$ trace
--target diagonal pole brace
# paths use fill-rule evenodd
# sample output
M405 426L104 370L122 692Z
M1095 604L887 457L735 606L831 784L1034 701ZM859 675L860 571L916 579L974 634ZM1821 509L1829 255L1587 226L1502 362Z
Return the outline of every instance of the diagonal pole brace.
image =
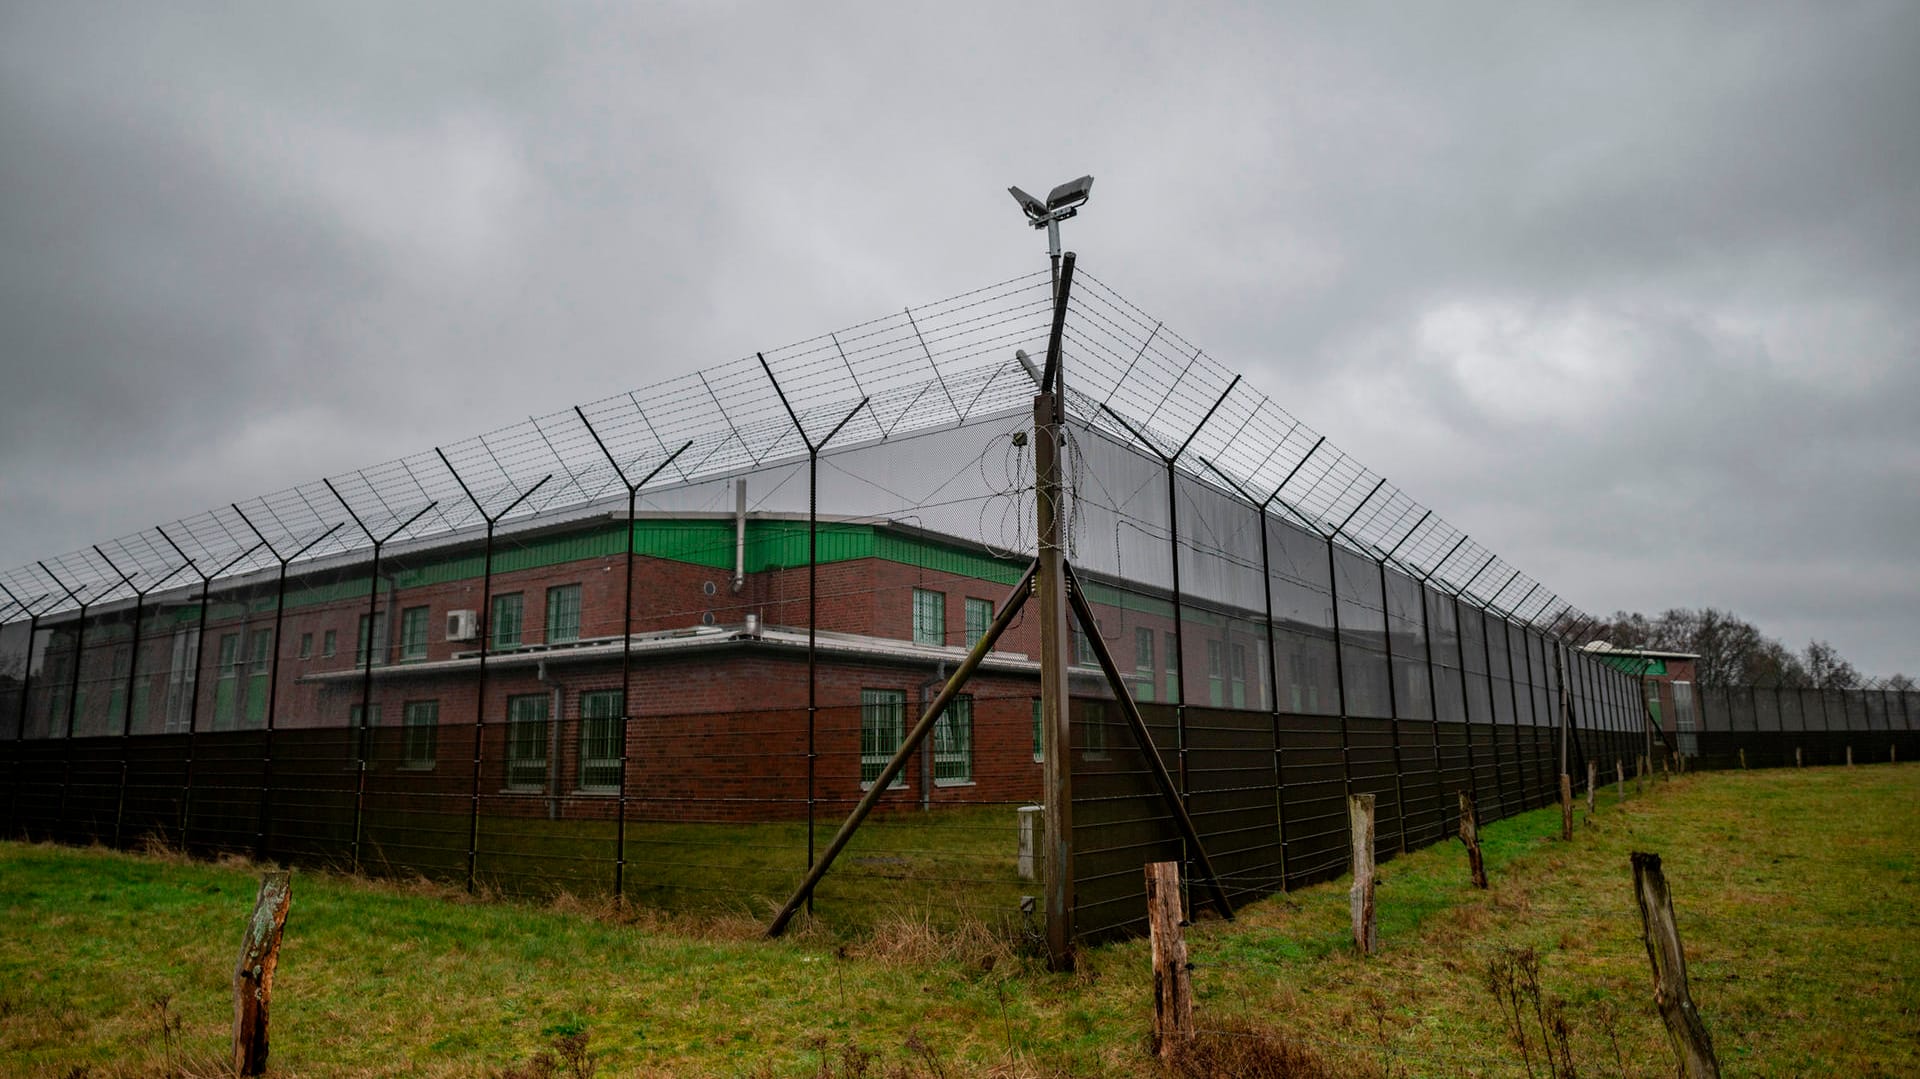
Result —
M1218 875L1214 869L1192 821L1180 799L1170 774L1162 761L1136 704L1128 690L1097 627L1093 614L1070 564L1065 564L1069 602L1120 705L1129 727L1147 763L1162 797L1208 880L1213 904L1226 920L1233 920L1234 913Z
M1032 590L1037 565L1028 568L1002 605L1000 612L954 672L865 793L801 883L769 925L764 935L769 939L781 936L791 921L894 780L902 772L937 721L1023 607Z

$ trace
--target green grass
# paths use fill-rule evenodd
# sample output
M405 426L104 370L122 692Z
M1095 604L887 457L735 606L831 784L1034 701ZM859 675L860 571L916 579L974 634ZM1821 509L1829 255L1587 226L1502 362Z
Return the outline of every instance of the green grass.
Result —
M1558 810L1534 812L1484 829L1491 892L1470 889L1457 843L1417 852L1381 867L1381 955L1361 962L1351 954L1344 880L1249 906L1233 924L1205 917L1189 931L1202 1027L1276 1030L1298 1039L1346 1074L1524 1075L1483 982L1488 961L1509 946L1535 949L1548 995L1563 999L1582 1075L1672 1075L1631 892L1630 850L1662 853L1688 953L1693 992L1729 1075L1920 1074L1920 769L1904 765L1687 776L1616 806L1609 789L1573 844L1557 843ZM984 931L930 931L890 900L883 876L866 892L826 902L872 906L860 935L815 927L779 943L757 941L758 919L621 915L578 902L465 902L443 890L299 872L275 994L273 1075L470 1075L520 1063L561 1034L586 1030L605 1074L810 1075L851 1042L882 1055L871 1075L890 1065L949 1075L1134 1075L1153 1070L1143 1048L1151 1010L1145 943L1136 941L1085 950L1077 975L1052 975ZM39 845L0 845L0 1075L212 1073L229 1033L231 966L257 881L254 867ZM181 1020L178 1048L163 1045L154 999Z
M1018 910L1019 896L1038 886L1017 876L1015 807L995 804L879 814L866 821L817 892L816 912L824 927L843 937L871 933L876 919L902 904L924 910L938 924L954 925L959 918L994 920ZM737 823L672 823L629 821L626 828L624 894L633 904L664 911L716 911L763 919L771 916L799 884L808 862L805 822ZM562 892L584 897L611 894L614 885L616 830L612 821L481 817L477 879L492 893L543 898ZM468 817L419 814L369 817L365 861L373 875L465 883ZM815 850L823 852L840 824L839 818L815 826Z

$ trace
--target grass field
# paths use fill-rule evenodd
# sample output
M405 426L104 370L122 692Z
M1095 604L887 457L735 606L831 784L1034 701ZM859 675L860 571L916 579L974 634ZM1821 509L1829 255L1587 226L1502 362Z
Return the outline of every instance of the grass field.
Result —
M1537 1029L1523 1054L1487 987L1489 964L1537 960L1543 1015L1558 1006L1580 1075L1672 1075L1672 1059L1651 1001L1627 852L1662 853L1688 952L1693 991L1728 1075L1920 1075L1920 768L1883 766L1686 776L1617 805L1610 789L1572 845L1557 843L1558 811L1531 813L1484 829L1492 891L1468 888L1457 843L1385 863L1379 896L1381 955L1363 962L1350 955L1344 880L1252 905L1232 924L1206 918L1190 930L1199 1023L1219 1046L1266 1034L1326 1063L1326 1074L1547 1076ZM597 909L564 898L545 904L470 902L443 890L297 872L274 1009L272 1075L504 1075L567 1036L585 1034L600 1074L1130 1076L1154 1071L1144 1047L1150 1012L1146 946L1136 941L1086 950L1078 974L1053 975L987 930L931 932L913 913L874 914L871 933L846 941L816 928L768 945L745 916L690 919ZM216 1075L231 1021L230 971L258 869L157 856L0 843L0 1075L77 1076Z

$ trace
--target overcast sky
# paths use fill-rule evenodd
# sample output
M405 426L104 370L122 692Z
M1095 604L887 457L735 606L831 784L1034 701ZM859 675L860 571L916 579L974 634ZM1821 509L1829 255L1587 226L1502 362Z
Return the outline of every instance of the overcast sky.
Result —
M1084 266L1507 559L1586 610L1730 607L1793 646L1828 638L1868 673L1920 670L1920 4L1226 6L894 4L826 14L821 5L351 4L322 6L11 3L0 9L0 565L8 566L735 358L1044 266L1044 247L1003 191L1096 175L1094 199L1066 233Z

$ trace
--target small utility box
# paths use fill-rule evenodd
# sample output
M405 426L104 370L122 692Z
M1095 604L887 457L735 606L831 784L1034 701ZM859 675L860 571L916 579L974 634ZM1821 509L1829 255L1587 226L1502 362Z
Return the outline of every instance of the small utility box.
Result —
M1021 879L1035 879L1037 875L1037 857L1042 827L1043 806L1030 805L1017 808L1018 841L1017 869Z

